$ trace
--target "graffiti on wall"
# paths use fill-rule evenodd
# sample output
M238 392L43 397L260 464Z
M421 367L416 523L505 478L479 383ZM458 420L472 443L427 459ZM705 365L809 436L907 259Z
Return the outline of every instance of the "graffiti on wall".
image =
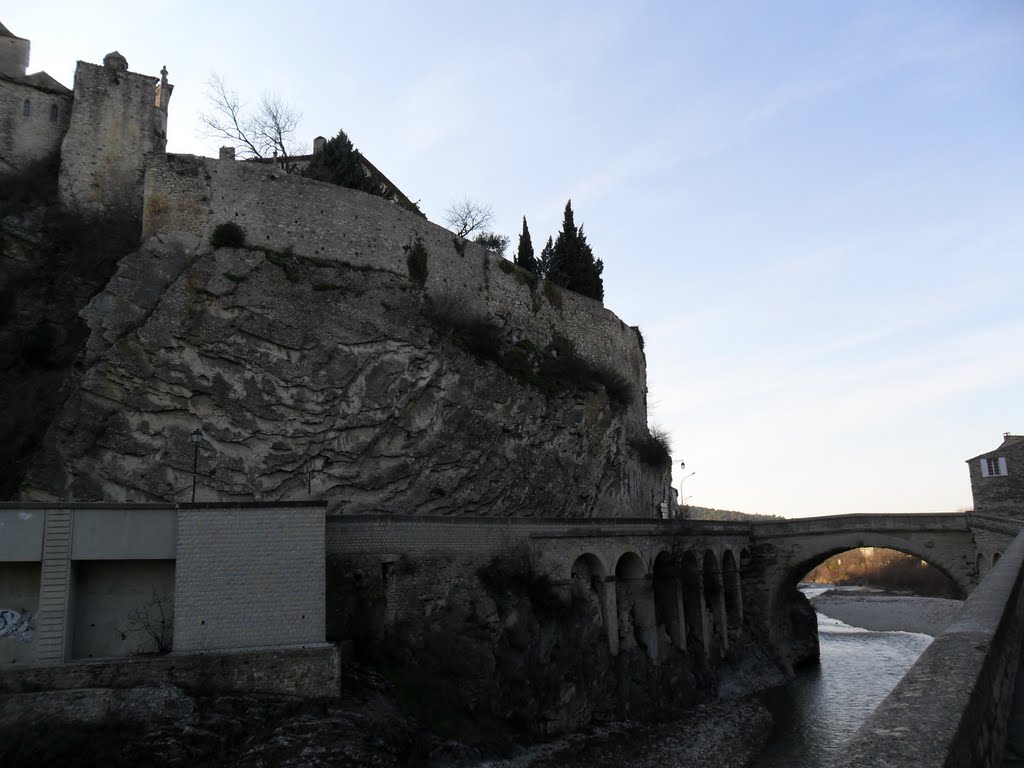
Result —
M32 635L31 614L7 609L0 609L0 639L9 637L27 643L32 641Z

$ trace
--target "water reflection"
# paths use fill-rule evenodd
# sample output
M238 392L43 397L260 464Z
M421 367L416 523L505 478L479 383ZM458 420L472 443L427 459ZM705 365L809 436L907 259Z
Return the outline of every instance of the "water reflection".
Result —
M790 684L765 693L764 698L777 726L766 749L753 768L818 768L836 754L931 642L932 638L926 635L902 632L876 632L857 628L818 614L818 625L821 653L821 665L802 670ZM810 597L825 590L805 590Z

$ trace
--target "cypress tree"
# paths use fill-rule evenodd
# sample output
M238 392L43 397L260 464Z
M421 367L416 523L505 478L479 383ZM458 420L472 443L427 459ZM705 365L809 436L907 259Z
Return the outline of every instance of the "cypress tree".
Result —
M555 282L553 278L553 263L554 252L553 239L550 235L546 244L542 249L538 265L538 275L543 278Z
M570 199L565 208L562 228L554 242L550 260L548 279L562 287L603 302L603 261L594 258L592 251L581 228L576 227Z
M302 173L306 177L335 184L382 197L386 196L383 185L369 175L362 164L361 156L342 129L337 136L327 141L322 149L316 152Z
M534 256L534 251L528 228L526 217L524 215L523 220L523 228L519 237L518 250L514 260L514 263L531 273L537 274L539 270L539 266L537 261Z

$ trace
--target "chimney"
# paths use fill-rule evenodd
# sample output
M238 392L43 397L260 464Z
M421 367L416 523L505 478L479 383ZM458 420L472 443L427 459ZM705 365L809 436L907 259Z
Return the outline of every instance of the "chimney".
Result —
M313 152L314 154L322 150L325 147L327 139L322 136L317 136L313 141Z
M219 160L235 160L235 148L230 146L222 146L219 150Z

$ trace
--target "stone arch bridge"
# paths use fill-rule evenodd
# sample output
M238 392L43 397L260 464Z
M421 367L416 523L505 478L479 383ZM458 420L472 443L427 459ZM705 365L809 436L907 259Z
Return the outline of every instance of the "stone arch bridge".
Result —
M770 639L782 658L796 664L807 651L793 648L800 629L793 626L793 603L802 600L794 587L810 569L839 552L863 546L887 547L916 556L948 575L965 595L976 586L984 559L967 514L884 515L863 514L765 522L728 522L636 519L444 518L383 516L363 517L329 516L327 522L327 556L379 557L384 581L395 581L398 560L434 557L443 554L481 562L523 545L530 547L537 568L566 594L589 599L604 627L611 653L640 648L655 660L675 651L690 653L714 666L749 629L748 614L764 618Z

